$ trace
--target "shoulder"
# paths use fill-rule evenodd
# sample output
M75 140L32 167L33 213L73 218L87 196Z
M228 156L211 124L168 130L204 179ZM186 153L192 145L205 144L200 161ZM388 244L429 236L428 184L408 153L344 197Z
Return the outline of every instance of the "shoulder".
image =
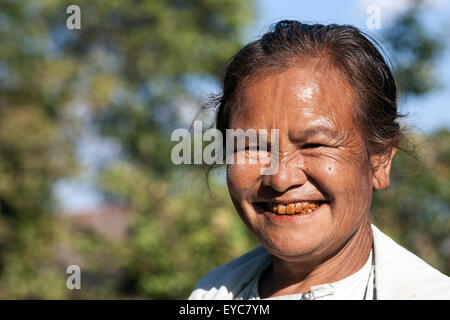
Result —
M190 300L205 300L219 299L224 300L236 298L247 285L250 282L271 262L271 256L263 247L259 247L228 263L214 269L208 273L199 281L194 290L189 297Z
M374 237L376 283L378 295L378 299L450 299L450 278L431 266L421 259L401 246L374 226L372 226Z

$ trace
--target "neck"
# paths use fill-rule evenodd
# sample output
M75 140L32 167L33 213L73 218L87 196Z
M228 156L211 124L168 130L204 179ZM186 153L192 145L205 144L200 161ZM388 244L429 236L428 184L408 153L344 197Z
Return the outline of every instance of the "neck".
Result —
M367 261L372 247L372 231L368 215L356 232L344 245L331 255L317 259L297 261L288 261L275 257L273 259L272 269L262 278L260 288L260 294L261 298L306 292L313 286L328 283L336 282L351 275L361 269Z

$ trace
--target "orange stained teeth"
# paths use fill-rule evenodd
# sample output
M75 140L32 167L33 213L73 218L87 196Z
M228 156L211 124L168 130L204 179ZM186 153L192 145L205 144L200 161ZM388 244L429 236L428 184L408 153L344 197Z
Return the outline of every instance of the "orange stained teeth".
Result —
M310 213L314 211L319 207L319 203L317 202L312 202L302 201L304 202L299 202L286 204L276 203L269 203L268 206L271 211L275 213L282 214L305 214Z
M293 203L289 204L288 204L286 208L286 213L289 214L294 214L295 212L295 204L291 204Z

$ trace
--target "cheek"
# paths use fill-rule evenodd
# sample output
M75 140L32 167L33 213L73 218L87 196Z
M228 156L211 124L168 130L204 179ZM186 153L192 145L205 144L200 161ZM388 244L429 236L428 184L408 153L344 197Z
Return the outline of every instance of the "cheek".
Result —
M253 190L259 179L259 167L255 165L237 164L233 164L227 166L227 182L229 191L232 198L240 200L246 198L249 194Z
M318 185L321 188L332 198L345 201L360 200L370 190L371 180L370 171L368 170L364 160L350 157L346 158L335 155L327 155L325 156L317 156L305 157L305 170Z
M333 197L337 191L342 190L342 186L344 185L346 178L346 172L343 165L338 161L326 157L316 156L309 156L304 158L304 169L316 185L324 191L329 194L328 195Z

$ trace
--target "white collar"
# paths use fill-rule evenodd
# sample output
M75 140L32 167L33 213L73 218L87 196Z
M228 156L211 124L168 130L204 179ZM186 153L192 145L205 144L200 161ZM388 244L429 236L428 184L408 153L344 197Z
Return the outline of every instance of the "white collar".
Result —
M336 282L317 285L312 287L310 291L315 299L321 300L324 299L328 300L333 299L362 299L367 286L371 283L371 276L372 252L370 252L369 256L364 266L354 273L347 277ZM259 287L258 285L260 277L263 272L261 272L250 285L252 286L249 299L259 299ZM267 300L302 300L302 293L297 294L293 294L274 297Z

